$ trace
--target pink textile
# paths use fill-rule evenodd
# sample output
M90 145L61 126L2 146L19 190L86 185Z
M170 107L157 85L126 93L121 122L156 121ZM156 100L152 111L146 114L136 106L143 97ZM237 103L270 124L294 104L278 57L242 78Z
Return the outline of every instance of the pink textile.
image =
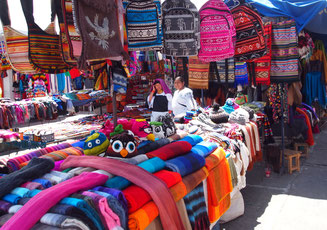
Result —
M42 191L32 198L12 217L4 224L1 230L14 230L12 229L28 230L32 228L49 209L60 201L61 199L81 190L86 190L104 184L108 178L108 176L102 174L85 172L80 175L72 178L47 189Z
M105 219L106 224L109 230L110 229L114 229L118 227L121 227L120 220L118 216L113 212L109 206L106 198L103 198L99 200L99 206L101 213Z
M161 180L144 169L134 165L117 160L113 159L97 157L98 156L86 156L82 157L74 156L69 156L61 165L62 170L67 168L74 167L92 167L97 169L101 169L114 174L125 178L136 185L146 190L150 195L157 206L159 210L160 217L164 230L183 230L185 229L173 197L169 189L165 183Z
M61 171L60 168L61 163L62 164L64 160L59 160L61 161L57 161L53 162L55 163L55 166L53 170L57 171Z

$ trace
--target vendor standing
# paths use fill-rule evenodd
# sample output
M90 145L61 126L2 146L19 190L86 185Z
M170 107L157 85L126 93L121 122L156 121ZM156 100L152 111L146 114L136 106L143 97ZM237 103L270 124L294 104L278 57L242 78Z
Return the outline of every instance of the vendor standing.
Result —
M153 84L152 86L152 90L150 94L147 99L148 104L150 109L152 109L151 120L152 121L156 121L159 116L164 116L172 111L172 94L170 90L166 84L163 79L156 79Z
M193 91L185 86L185 82L183 78L179 76L179 77L176 78L174 82L174 86L176 90L174 93L173 99L172 101L173 113L175 116L181 114L185 113L188 111L195 110L197 109L197 105L195 100L193 96Z

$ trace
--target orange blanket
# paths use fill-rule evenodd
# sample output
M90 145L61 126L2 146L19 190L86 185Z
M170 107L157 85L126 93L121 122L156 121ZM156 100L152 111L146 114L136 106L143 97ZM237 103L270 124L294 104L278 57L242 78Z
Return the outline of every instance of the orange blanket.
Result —
M209 172L207 180L208 200L208 209L209 219L211 223L216 221L226 212L230 205L230 193L233 189L232 184L232 180L230 172L228 163L225 152L222 148L219 148L206 158L206 166Z

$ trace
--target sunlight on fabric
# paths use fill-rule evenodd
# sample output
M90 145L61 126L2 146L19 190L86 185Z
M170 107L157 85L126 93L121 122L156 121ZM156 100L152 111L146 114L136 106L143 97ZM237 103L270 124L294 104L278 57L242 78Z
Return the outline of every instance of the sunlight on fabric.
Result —
M325 218L325 214L327 211L327 200L321 199L316 199L298 196L283 194L278 195L272 195L271 199L266 208L264 212L257 220L258 224L254 229L263 229L267 230L274 229L297 229L296 226L302 226L301 230L302 229L323 229L323 221ZM303 218L304 215L308 218ZM265 223L264 226L260 223ZM264 202L263 205L267 205Z

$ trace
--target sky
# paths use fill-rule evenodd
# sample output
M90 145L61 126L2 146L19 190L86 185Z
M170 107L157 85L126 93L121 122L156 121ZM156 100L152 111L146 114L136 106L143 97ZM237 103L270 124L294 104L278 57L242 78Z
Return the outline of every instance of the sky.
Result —
M22 9L21 5L20 0L7 0L9 5L9 12L11 20L11 25L14 29L18 30L27 34L27 27L24 15ZM34 17L37 24L43 29L45 29L50 23L50 17L51 13L50 4L50 0L33 0L34 2ZM192 1L196 6L198 9L208 0L192 0ZM2 33L2 26L1 24L0 30Z

